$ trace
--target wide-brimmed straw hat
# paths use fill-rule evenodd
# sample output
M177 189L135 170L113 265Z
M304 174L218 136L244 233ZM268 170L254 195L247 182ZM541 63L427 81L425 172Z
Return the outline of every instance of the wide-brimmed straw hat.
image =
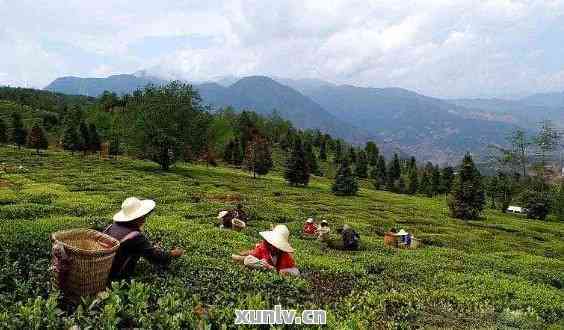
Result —
M305 221L308 223L314 223L314 219L313 218L309 218Z
M284 225L277 225L270 231L264 231L259 233L266 241L275 247L282 251L290 253L294 252L294 249L290 246L289 241L289 232L288 228Z
M152 200L141 200L135 197L128 197L122 204L121 210L112 217L115 222L129 222L137 219L146 215L152 211L155 207L156 203Z
M217 218L220 219L221 219L226 216L229 212L227 211L223 211L219 212L219 213Z
M396 234L396 235L401 236L408 235L408 231L407 233L404 229L402 229L397 233Z

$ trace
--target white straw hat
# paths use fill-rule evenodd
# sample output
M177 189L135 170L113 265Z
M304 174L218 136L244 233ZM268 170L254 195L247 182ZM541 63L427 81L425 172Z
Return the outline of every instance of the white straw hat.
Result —
M289 241L289 232L288 228L284 225L276 225L273 230L269 231L264 231L259 233L266 241L275 247L285 252L291 253L295 250L290 246Z
M314 219L313 218L309 218L305 221L308 223L313 223L314 221Z
M121 210L112 217L115 222L127 222L135 220L149 213L154 209L156 204L153 200L141 200L135 197L128 197L122 204Z
M223 211L219 212L219 213L217 218L220 219L221 219L226 216L229 212L227 211Z
M408 231L407 233L404 229L402 229L397 233L396 234L396 235L401 236L408 235Z

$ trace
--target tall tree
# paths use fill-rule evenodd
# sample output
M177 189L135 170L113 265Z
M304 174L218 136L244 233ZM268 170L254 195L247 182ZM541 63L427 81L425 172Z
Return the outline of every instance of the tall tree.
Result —
M90 132L86 123L82 121L79 127L80 139L80 150L85 154L89 151L90 147L90 140L91 142L90 136Z
M36 149L37 154L39 154L41 149L42 150L46 150L48 147L48 141L45 133L43 129L37 124L36 123L30 131L28 138L28 146L33 149Z
M410 169L408 176L408 181L406 191L408 194L413 195L417 193L419 185L419 180L416 166L414 169Z
M439 165L432 167L431 178L431 186L432 194L433 196L439 193L440 189L440 185L441 181L440 172Z
M454 182L453 187L448 199L448 205L450 210L451 216L466 220L478 218L483 210L485 203L485 196L481 181L481 176L474 163L470 154L466 154L463 160L459 173L456 177Z
M419 193L424 194L429 197L432 196L431 180L430 175L428 168L428 166L426 166L423 170L420 179L419 186L418 184Z
M357 160L355 168L355 175L360 178L367 178L368 176L368 162L367 157L365 151L362 150L358 152L357 156Z
M13 113L12 116L12 141L19 147L17 148L21 148L21 146L25 145L26 141L27 133L24 127L21 115L18 113Z
M372 168L371 174L371 178L375 188L376 189L378 190L383 189L386 183L387 173L386 163L385 159L383 155L379 155L378 162L376 166Z
M440 193L445 194L446 194L450 193L452 186L454 178L454 171L453 167L448 166L443 168L441 174L441 178Z
M366 144L365 149L367 159L370 166L376 166L378 162L379 156L379 150L376 144L372 141L368 141Z
M394 181L399 179L401 176L401 166L398 154L396 153L393 158L389 167L388 176L392 178Z
M511 159L520 167L522 176L525 177L527 176L527 169L529 165L529 160L528 149L531 143L528 138L524 130L518 128L511 134L510 140L512 147L512 154Z
M304 149L306 156L306 160L307 160L310 171L310 173L314 175L319 176L321 175L321 172L313 146L310 142L304 142Z
M552 211L559 222L564 222L564 180L562 180L558 186L557 190L554 192L554 196L552 204L553 205L552 210Z
M538 150L537 155L539 162L538 166L539 172L545 176L549 173L546 173L546 168L547 162L553 151L559 146L561 137L560 135L553 126L553 124L549 121L544 121L541 126L541 128L534 140Z
M296 136L295 140L294 138L292 149L289 156L286 161L284 175L287 182L291 185L300 185L307 186L309 182L310 171L308 163L306 157L303 145L299 136Z
M321 140L319 148L319 159L323 161L326 161L327 159L327 152L326 147L327 149L327 143L325 139L325 137L324 136Z
M8 136L7 127L4 121L0 117L0 144L3 144L8 142Z
M101 150L101 141L95 123L90 123L88 129L88 135L89 139L88 143L90 151L97 152Z
M76 151L80 150L80 138L78 133L75 127L71 126L67 126L64 131L63 134L62 144L63 144L63 149L71 151L72 155Z
M248 170L252 172L255 178L257 174L260 175L264 175L268 173L273 166L272 153L270 145L267 139L263 136L259 134L255 134L252 139L248 142L245 158L245 164Z
M350 163L356 163L357 161L357 154L355 148L351 146L349 149L349 159Z
M110 137L109 148L109 155L113 157L115 157L121 154L121 152L120 139L118 134L114 134Z
M335 178L335 181L332 187L332 191L335 195L342 196L347 196L356 195L358 188L358 183L353 175L348 161L344 160L341 165Z

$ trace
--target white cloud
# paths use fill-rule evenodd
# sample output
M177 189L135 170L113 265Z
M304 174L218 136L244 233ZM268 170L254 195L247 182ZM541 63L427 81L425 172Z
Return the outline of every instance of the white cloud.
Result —
M222 75L262 74L296 78L307 77L368 86L398 86L437 96L484 96L563 89L564 50L559 41L564 33L564 0L534 1L485 0L451 1L447 0L381 1L352 0L326 1L261 1L257 0L207 1L137 1L133 4L125 0L85 2L80 0L58 1L35 0L1 1L0 30L0 71L7 73L1 80L17 84L43 85L60 75L91 75L135 71L146 67L164 76L199 80ZM180 43L177 49L167 54L156 52L135 52L131 45L151 46L139 41L190 35L204 36L210 41L205 47ZM65 53L44 45L53 42L63 42L82 51L78 62L70 52Z

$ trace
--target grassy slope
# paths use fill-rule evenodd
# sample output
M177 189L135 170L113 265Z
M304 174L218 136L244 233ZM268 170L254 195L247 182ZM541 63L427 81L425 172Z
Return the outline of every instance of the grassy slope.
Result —
M124 198L131 195L156 199L158 208L146 226L149 236L164 247L182 246L188 254L172 266L170 273L154 272L152 267L143 263L136 278L149 289L143 297L150 302L134 312L125 306L120 312L121 325L149 325L153 322L168 322L165 315L177 313L163 302L156 304L157 299L188 300L188 307L202 303L207 307L208 322L232 324L234 308L281 305L294 308L321 307L330 311L329 320L334 327L353 327L358 324L368 327L402 326L463 327L515 326L527 328L562 325L564 314L564 239L564 223L531 221L487 210L484 220L465 223L448 217L444 200L405 196L364 189L355 197L336 197L329 193L331 181L321 178L314 178L308 188L290 188L277 173L254 181L247 173L232 168L180 164L168 173L162 172L152 163L131 160L107 161L80 158L57 152L50 152L48 157L38 157L29 152L0 147L1 162L25 166L28 171L3 175L0 184L0 249L5 249L6 266L0 277L0 322L26 306L27 296L48 294L49 233L64 228L105 226ZM248 271L230 263L231 252L247 248L259 240L258 231L268 228L271 223L287 223L291 231L297 262L305 276L299 279L282 279L275 274ZM317 242L298 238L302 222L308 216L328 219L334 230L345 222L353 225L362 234L363 252L321 251ZM217 211L232 205L237 198L242 198L251 215L250 227L240 233L218 229L215 225ZM425 243L425 248L413 251L395 251L382 248L382 233L395 223L412 232ZM87 318L67 314L65 322L95 323L97 318L111 319L100 305ZM135 304L124 293L122 305ZM133 288L116 288L117 295Z

